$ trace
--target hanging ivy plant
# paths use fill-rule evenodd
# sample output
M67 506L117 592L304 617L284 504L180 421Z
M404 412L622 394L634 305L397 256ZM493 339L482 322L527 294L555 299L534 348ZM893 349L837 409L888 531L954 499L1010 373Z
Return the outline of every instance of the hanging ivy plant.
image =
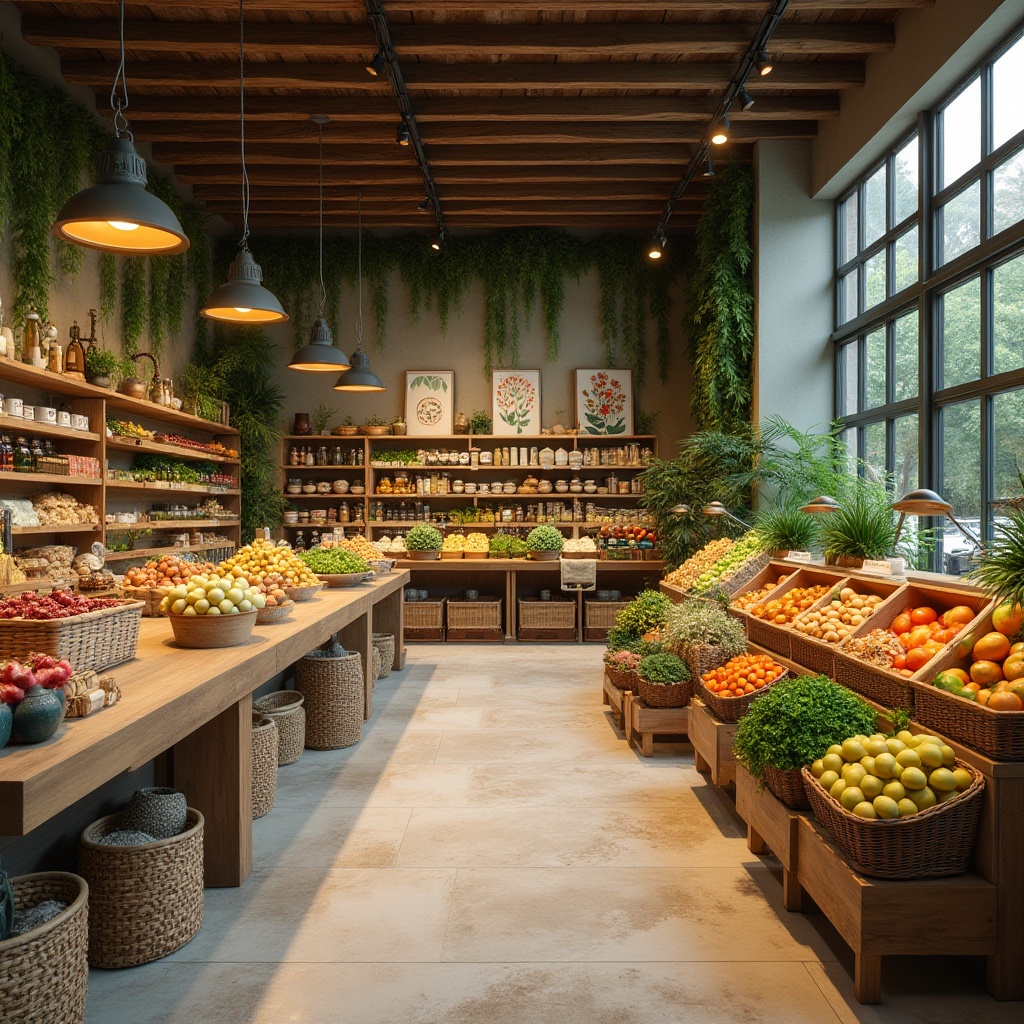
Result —
M100 298L99 313L101 321L106 323L116 308L118 293L118 266L116 257L110 253L101 253L99 265L100 289Z
M146 275L146 259L138 257L125 257L123 261L121 295L121 340L123 351L130 356L136 355L140 350L139 343L146 325L148 310L148 295Z
M754 323L751 264L753 254L750 235L754 190L753 171L748 167L734 162L717 174L696 231L696 247L687 320L693 366L692 413L695 426L701 430L731 431L749 424L751 412Z

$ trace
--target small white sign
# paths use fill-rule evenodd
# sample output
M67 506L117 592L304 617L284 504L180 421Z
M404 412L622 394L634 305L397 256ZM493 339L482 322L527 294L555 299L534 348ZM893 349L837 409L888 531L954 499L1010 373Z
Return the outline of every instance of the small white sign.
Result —
M790 550L786 556L786 560L795 562L808 563L812 563L812 556L811 552L807 551Z
M868 560L863 561L862 572L884 575L892 575L892 563L888 560Z

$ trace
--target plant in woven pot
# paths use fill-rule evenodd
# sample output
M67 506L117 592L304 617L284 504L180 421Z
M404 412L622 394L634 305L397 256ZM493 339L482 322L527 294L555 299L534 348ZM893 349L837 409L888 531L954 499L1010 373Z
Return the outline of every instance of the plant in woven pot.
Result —
M721 609L703 601L685 601L668 609L663 630L663 643L666 649L686 659L693 676L697 678L746 651L746 636L741 623Z
M767 554L785 557L791 551L808 551L820 543L820 517L803 512L798 502L783 504L771 502L756 512L754 526L760 540L761 550Z
M688 704L692 695L694 686L692 675L688 666L680 657L665 651L661 651L647 656L640 661L637 671L639 679L639 694L644 703L653 707L683 707Z
M619 612L615 621L615 628L639 638L659 628L664 624L667 612L672 603L668 597L658 591L652 590L643 591Z
M556 560L559 556L564 545L564 539L560 531L554 527L546 524L535 527L527 536L526 543L530 557L535 560Z
M802 676L780 681L754 702L739 723L733 747L737 758L761 786L767 786L786 806L806 810L809 806L799 769L823 757L831 746L853 736L870 733L876 728L875 714L867 704L853 693L824 676Z
M604 660L609 679L618 689L634 690L638 689L638 681L637 670L642 659L641 654L628 650L621 650L613 652L606 652Z
M438 529L429 524L421 523L410 529L405 538L407 553L406 557L416 560L438 560L443 544L443 536Z
M861 493L853 500L827 515L822 534L826 563L848 568L860 568L865 560L884 559L895 553L897 545L897 526L895 516L885 496Z

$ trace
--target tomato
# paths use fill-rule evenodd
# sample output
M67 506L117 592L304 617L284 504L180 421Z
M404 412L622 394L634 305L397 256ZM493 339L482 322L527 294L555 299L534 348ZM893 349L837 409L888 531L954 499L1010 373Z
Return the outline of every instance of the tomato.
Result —
M932 659L933 653L922 647L917 647L912 649L907 653L906 658L905 668L912 673L917 671L925 666Z
M904 633L908 633L911 629L913 624L910 615L903 613L896 617L892 624L891 628L892 632L898 636Z
M923 606L914 609L911 613L911 621L916 625L925 625L936 621L938 617L937 612L932 608L927 606Z
M906 667L906 657L903 655L899 655L894 658L893 663L893 668L897 670L902 669Z

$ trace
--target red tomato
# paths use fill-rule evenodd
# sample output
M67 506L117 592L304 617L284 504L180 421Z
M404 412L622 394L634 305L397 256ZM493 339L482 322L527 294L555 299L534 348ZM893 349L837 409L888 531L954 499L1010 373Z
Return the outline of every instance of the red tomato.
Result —
M896 617L892 624L891 628L892 632L898 636L904 633L908 633L911 629L913 624L910 615L903 613Z
M911 620L916 625L922 625L931 623L936 621L938 617L937 612L931 607L924 606L913 609L911 613Z

